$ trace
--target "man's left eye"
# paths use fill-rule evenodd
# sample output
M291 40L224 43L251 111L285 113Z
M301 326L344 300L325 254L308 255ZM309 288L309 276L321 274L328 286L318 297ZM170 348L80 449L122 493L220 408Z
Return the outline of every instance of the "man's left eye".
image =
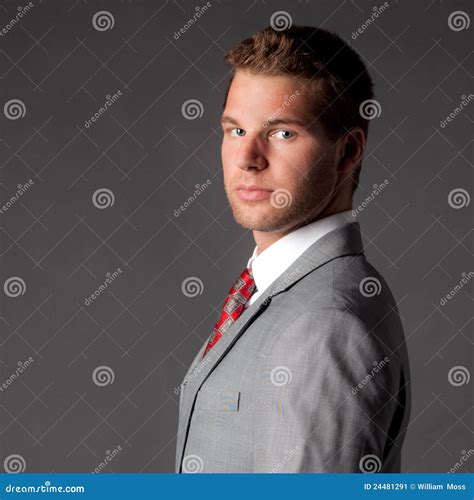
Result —
M274 133L278 138L285 139L290 139L294 137L296 135L292 132L287 130L279 130Z

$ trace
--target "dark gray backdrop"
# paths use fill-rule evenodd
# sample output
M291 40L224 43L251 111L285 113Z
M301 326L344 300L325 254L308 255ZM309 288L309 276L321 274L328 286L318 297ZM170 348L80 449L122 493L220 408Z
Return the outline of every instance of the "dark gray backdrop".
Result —
M315 24L339 33L361 53L375 81L380 116L372 121L368 149L354 206L370 198L359 213L367 257L384 274L398 301L408 341L413 381L413 411L404 449L403 472L472 471L472 341L470 336L471 220L472 103L460 104L472 92L472 1L390 1L373 23L361 27L379 5L369 1L219 1L197 4L193 1L144 2L35 0L26 6L11 1L0 4L0 139L2 248L0 438L0 458L6 472L173 472L179 385L193 356L211 332L224 297L253 250L252 234L234 223L223 189L218 122L228 79L223 52L248 35L268 25L275 11L296 24ZM95 122L85 123L104 106L109 95L109 105ZM389 184L376 196L370 193L387 179ZM198 7L201 14L195 23L185 26Z

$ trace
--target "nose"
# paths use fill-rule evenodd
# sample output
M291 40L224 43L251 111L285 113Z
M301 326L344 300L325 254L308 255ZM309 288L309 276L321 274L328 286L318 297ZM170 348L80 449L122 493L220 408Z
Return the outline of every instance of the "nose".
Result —
M247 170L254 168L261 170L267 167L268 163L261 144L260 145L258 137L252 137L248 136L241 139L238 149L236 153L235 162L236 165L243 170Z

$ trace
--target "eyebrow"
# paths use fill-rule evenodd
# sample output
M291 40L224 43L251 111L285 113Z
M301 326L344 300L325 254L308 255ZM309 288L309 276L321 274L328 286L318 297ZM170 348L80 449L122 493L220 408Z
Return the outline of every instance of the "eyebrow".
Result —
M308 125L305 122L296 118L288 117L282 117L280 118L275 118L267 120L263 123L270 125L281 125L279 124L288 125L297 125L304 128ZM238 121L234 118L230 116L226 115L222 117L221 122L222 124L227 123L233 124L235 125L239 125Z

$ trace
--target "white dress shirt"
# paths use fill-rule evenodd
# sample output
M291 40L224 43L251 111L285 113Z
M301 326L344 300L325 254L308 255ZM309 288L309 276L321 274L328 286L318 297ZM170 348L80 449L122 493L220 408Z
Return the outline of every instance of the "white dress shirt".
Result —
M268 286L277 278L302 254L315 242L327 233L347 223L355 222L355 217L352 210L346 210L318 220L299 228L284 236L268 247L263 252L259 253L257 245L248 261L247 267L251 269L257 289L247 303L245 308L251 305Z

